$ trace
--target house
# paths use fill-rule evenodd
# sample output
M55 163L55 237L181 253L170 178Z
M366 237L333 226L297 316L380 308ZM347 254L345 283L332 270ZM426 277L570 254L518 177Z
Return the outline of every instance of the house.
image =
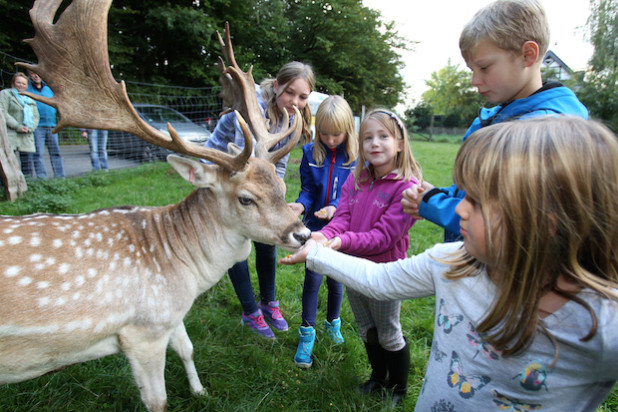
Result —
M552 71L552 79L560 81L564 81L568 80L572 77L574 73L572 69L567 65L552 51L548 50L543 60L542 67L543 69Z

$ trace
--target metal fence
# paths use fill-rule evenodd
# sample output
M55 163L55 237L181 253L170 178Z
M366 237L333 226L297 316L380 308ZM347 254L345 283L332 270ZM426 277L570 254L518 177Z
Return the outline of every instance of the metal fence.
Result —
M219 97L220 87L187 87L142 83L125 81L128 95L132 103L143 103L167 106L183 114L195 123L212 131L216 125L217 120L222 108L222 102ZM69 127L60 131L59 137L64 166L67 175L74 175L81 174L90 170L89 150L87 141L81 137L77 129ZM15 61L33 62L0 51L0 89L11 88L11 79L16 70ZM124 159L118 159L110 153L109 168L128 167L140 163ZM49 160L46 159L48 166L48 176L53 175Z

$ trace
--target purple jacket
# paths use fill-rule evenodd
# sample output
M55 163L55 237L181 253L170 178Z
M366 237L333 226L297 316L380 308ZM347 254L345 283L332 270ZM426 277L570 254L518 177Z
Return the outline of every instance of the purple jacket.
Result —
M396 179L396 173L391 173L381 179L375 180L370 179L361 185L359 190L355 189L353 173L348 177L343 185L338 208L333 218L320 232L329 239L339 236L342 242L340 251L350 255L361 257L377 262L386 262L393 261L407 257L407 252L409 245L408 231L415 222L411 216L404 213L401 203L403 191L418 182L415 178L410 181Z

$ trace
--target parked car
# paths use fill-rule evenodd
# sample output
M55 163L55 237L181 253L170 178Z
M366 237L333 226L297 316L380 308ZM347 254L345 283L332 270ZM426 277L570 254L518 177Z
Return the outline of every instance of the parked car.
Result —
M209 138L211 133L206 127L200 126L194 123L188 118L179 112L169 107L161 105L135 103L134 107L141 118L153 127L167 134L167 123L170 123L182 139L199 144L204 144ZM125 157L139 160L143 162L153 161L159 159L165 159L171 151L149 143L129 133L120 131L109 131L107 149L109 154L117 154Z

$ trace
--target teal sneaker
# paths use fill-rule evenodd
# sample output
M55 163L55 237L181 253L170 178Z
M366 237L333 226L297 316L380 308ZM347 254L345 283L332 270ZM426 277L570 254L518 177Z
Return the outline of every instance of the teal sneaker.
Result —
M325 321L325 331L328 336L332 339L335 344L340 344L344 343L344 339L340 331L341 325L341 321L339 317L331 322Z
M298 367L303 368L308 368L312 366L312 352L315 340L316 332L314 328L310 326L306 327L301 326L299 329L299 343L296 354L294 358L295 363Z

